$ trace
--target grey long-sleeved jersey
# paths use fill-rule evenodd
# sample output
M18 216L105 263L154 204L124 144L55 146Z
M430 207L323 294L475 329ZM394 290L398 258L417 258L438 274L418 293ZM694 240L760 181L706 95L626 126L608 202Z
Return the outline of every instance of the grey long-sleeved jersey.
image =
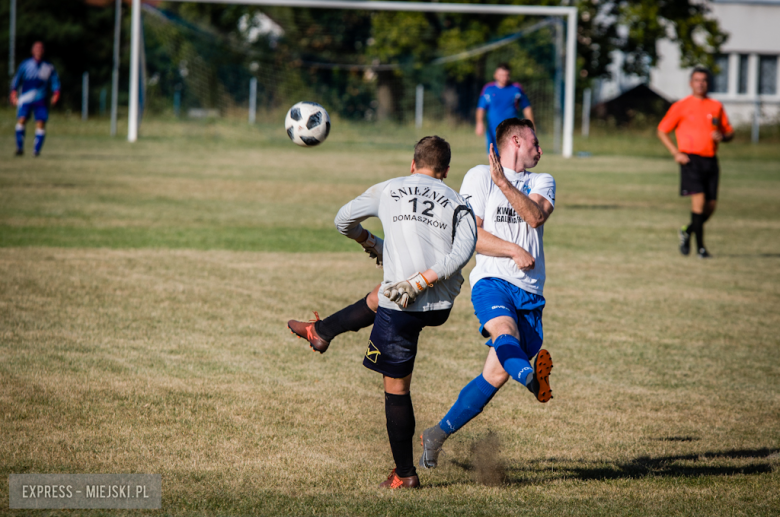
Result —
M351 238L358 238L363 231L360 222L372 216L378 217L382 223L384 231L383 263L384 273L383 285L400 281L431 268L439 277L439 281L420 295L409 307L403 309L383 295L384 288L379 291L379 305L386 309L418 312L451 308L463 282L461 270L475 251L477 236L476 222L472 210L462 196L439 180L423 174L414 174L409 176L392 179L373 186L363 194L341 208L334 221L339 232Z

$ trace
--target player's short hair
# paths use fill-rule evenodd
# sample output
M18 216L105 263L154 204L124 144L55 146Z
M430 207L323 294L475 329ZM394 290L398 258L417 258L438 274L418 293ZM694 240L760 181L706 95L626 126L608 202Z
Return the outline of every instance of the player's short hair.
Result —
M508 139L515 134L522 132L528 129L535 131L534 123L527 119L520 119L516 117L512 117L501 122L496 129L496 144L498 149L502 148L507 139Z
M690 79L692 79L694 75L698 73L702 73L706 75L708 81L709 81L711 74L710 70L708 68L701 66L697 66L695 67L694 67L690 75Z
M497 71L499 69L506 70L507 72L511 72L511 69L508 63L504 62L500 63L496 66Z
M427 168L432 170L436 173L445 173L450 166L451 152L450 144L442 138L437 136L428 136L423 138L415 145L414 154L414 163L417 168Z

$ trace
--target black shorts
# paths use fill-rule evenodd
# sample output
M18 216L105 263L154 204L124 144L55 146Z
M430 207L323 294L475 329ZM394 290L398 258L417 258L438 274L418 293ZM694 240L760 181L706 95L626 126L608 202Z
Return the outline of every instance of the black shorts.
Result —
M693 154L687 154L690 159L689 163L681 166L681 177L680 196L687 196L700 193L705 193L705 199L708 201L717 199L719 180L719 167L717 157L705 157Z
M402 378L412 373L417 351L418 338L421 331L424 327L439 326L446 322L450 313L450 309L421 312L407 312L387 309L380 307L377 312L372 331L364 358L363 365L367 368L392 378Z

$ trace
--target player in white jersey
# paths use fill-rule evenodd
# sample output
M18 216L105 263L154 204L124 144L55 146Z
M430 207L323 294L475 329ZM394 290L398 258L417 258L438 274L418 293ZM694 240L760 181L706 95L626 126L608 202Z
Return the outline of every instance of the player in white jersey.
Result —
M482 165L472 168L465 177L460 192L473 208L478 225L477 264L470 274L473 307L481 325L480 330L483 336L490 337L488 355L481 374L464 387L455 403L439 424L425 430L422 435L423 453L419 463L424 468L435 468L442 445L447 438L479 414L510 377L526 386L540 402L547 402L552 398L549 380L552 362L549 352L542 349L542 312L545 302L542 295L545 276L543 242L543 226L553 211L555 200L555 180L548 174L535 174L526 170L537 165L542 153L531 121L511 118L498 125L496 135L500 159L491 145L490 166ZM536 355L533 366L530 361Z
M473 213L464 199L441 181L447 176L451 153L449 143L434 135L420 140L415 147L410 176L395 178L373 186L360 196L341 208L334 222L341 234L363 243L369 236L359 223L370 217L379 217L386 237L382 247L384 278L378 293L378 308L363 362L364 366L383 375L388 436L396 467L380 486L386 488L413 488L419 486L413 458L413 443L415 424L410 388L419 334L423 328L445 324L463 281L461 270L471 257L476 246L477 228Z

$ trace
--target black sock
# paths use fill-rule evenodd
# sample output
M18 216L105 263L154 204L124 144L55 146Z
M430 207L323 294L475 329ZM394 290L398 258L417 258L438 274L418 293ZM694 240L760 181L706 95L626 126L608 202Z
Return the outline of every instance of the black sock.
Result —
M356 332L373 324L375 319L376 313L370 309L366 302L368 296L320 321L315 323L315 330L320 337L326 341L330 342L337 336L345 332L350 331Z
M387 423L387 430L392 452L396 466L396 474L400 477L409 477L417 474L413 459L413 442L416 422L410 394L400 395L385 393L385 407Z
M689 233L695 233L696 237L697 247L697 251L704 247L704 215L702 214L691 213L691 224L689 228Z

